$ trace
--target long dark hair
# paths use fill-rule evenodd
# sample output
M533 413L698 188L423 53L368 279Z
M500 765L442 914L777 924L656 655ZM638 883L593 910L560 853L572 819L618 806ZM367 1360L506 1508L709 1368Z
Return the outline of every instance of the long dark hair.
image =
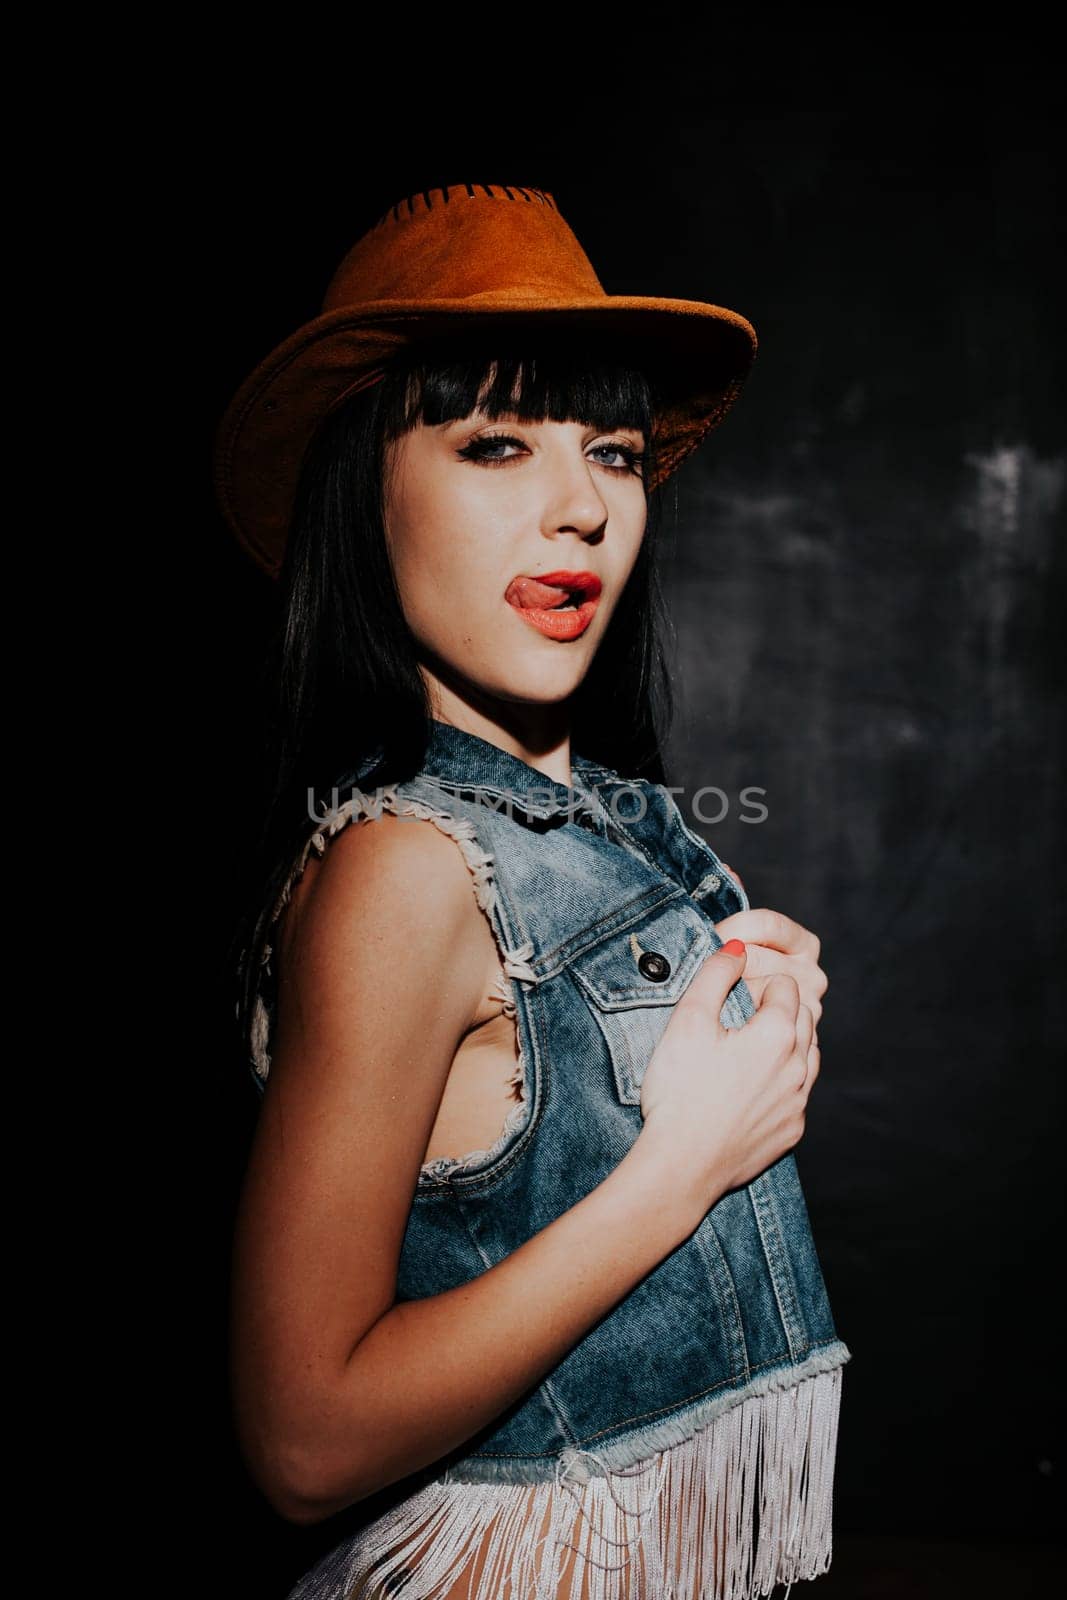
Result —
M572 751L628 776L665 782L661 750L674 710L663 636L666 621L655 558L660 528L660 497L647 489L655 468L653 427L659 398L652 369L626 365L607 336L509 335L502 325L491 334L428 338L394 359L384 379L340 404L322 423L303 459L264 672L267 797L251 867L248 903L232 938L229 960L238 982L237 1016L242 1039L249 1040L261 959L277 898L313 827L310 813L324 814L332 790L366 755L380 754L366 782L370 787L406 781L419 770L426 752L433 712L386 548L383 491L385 446L422 421L431 426L468 417L478 404L490 419L513 413L529 421L577 421L603 431L635 426L645 433L646 530L637 559L590 670L570 701Z

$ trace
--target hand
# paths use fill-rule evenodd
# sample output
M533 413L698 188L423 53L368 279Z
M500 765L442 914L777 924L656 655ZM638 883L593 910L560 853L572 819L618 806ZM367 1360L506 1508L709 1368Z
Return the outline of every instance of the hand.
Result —
M757 1004L769 978L780 973L793 977L797 983L801 1002L811 1010L816 1027L822 1015L821 999L828 987L828 977L819 964L820 941L816 935L791 918L767 908L754 908L731 915L714 925L723 942L735 937L744 941L749 951L744 980ZM723 866L741 883L740 875L723 860Z
M670 1020L646 1067L641 1088L642 1131L637 1142L655 1161L665 1186L693 1227L724 1192L747 1183L796 1145L803 1134L808 1098L821 1066L811 1010L801 1001L796 980L779 972L763 978L757 1008L742 1028L726 1029L720 1019L728 991L742 976L748 982L748 952L721 948L706 957L672 1011Z

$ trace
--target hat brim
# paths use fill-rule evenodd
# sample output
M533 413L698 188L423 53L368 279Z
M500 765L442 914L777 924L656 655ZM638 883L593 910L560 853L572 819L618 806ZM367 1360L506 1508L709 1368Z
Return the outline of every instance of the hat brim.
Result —
M220 508L238 541L264 571L275 578L281 567L300 470L309 443L324 418L344 399L384 377L391 359L413 343L438 335L485 328L520 331L530 325L587 326L599 335L614 334L637 346L634 363L650 371L660 396L655 432L657 466L649 488L657 488L722 420L732 406L755 357L758 342L752 325L741 314L709 303L650 297L600 296L556 302L487 293L461 300L429 300L410 305L391 301L337 309L302 326L259 363L230 401L215 433L213 460L214 485Z

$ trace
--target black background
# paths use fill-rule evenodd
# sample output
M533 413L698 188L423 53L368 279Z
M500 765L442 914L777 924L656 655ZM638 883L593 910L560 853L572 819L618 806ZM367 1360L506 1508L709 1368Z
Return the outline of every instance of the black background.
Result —
M277 1600L336 1534L286 1526L247 1481L227 1426L225 1329L229 1231L258 1098L231 1038L222 954L241 891L243 837L257 782L255 686L269 587L230 537L211 499L210 437L230 393L269 349L314 314L340 255L390 202L434 183L511 182L549 189L610 291L714 300L751 318L762 344L737 410L671 481L667 567L680 711L667 748L683 808L703 784L725 791L730 811L703 833L743 878L753 904L777 907L820 934L830 985L820 1032L822 1071L797 1157L839 1332L848 1344L835 1492L835 1564L818 1591L859 1596L1035 1593L1062 1499L1058 1282L1062 1257L1063 888L1061 831L1064 518L1061 124L1050 44L1028 26L950 38L880 23L650 38L606 13L579 51L560 33L536 53L497 34L483 11L410 45L355 49L327 32L269 63L203 52L162 144L182 271L169 296L182 404L174 504L182 557L159 583L178 607L176 756L188 797L173 846L195 877L173 895L195 919L181 980L169 1114L183 1152L174 1172L183 1233L174 1258L172 1424L153 1448L183 1464L154 1527L203 1575L190 1591ZM747 824L737 796L747 784L765 789L766 821Z

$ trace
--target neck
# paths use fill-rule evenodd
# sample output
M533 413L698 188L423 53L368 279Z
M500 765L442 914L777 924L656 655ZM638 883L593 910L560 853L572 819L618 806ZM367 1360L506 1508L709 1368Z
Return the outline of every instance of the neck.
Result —
M487 699L477 706L442 685L438 684L431 688L432 713L435 719L488 741L542 772L554 782L570 786L572 773L569 707L567 703L538 705Z

